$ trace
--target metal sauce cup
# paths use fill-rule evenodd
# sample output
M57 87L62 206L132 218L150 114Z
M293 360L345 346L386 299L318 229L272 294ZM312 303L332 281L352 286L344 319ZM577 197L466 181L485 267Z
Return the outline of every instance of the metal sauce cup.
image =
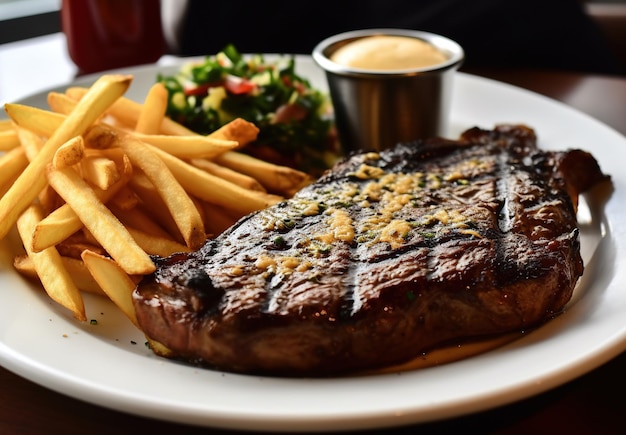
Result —
M427 32L397 29L370 29L343 33L325 39L314 48L312 55L314 60L325 72L334 109L336 126L341 144L346 152L358 150L380 150L391 147L400 142L407 142L435 136L445 136L448 126L454 74L464 60L464 51L459 44L445 37ZM444 54L446 60L433 66L396 70L371 70L344 66L331 60L333 53L341 47L355 40L374 35L390 35L416 38L429 43Z

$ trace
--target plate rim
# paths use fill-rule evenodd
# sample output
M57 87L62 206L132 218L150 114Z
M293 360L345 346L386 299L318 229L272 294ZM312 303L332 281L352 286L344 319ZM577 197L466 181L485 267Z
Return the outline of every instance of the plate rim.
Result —
M372 413L372 409L336 414L325 412L302 415L279 415L263 413L233 413L225 411L209 412L205 409L180 407L168 408L175 404L146 399L140 404L128 401L131 397L112 390L90 391L88 386L83 380L54 371L16 351L5 343L4 338L0 335L0 364L15 373L52 390L99 406L148 417L189 424L235 429L307 431L318 430L371 429L426 422L469 414L508 404L546 391L581 376L613 358L626 348L626 324L621 331L614 331L614 337L603 344L597 353L588 353L582 358L559 369L555 368L541 379L534 378L518 383L516 395L505 388L495 392L483 393L482 400L469 401L465 398L419 410L409 408L401 409L384 408ZM501 82L460 72L458 76L460 83L470 83L474 86L491 86L530 98L584 120L594 126L616 135L616 140L626 143L623 136L613 129L588 115L557 101L536 93ZM135 74L139 71L154 71L176 66L192 59L183 57L170 64L145 65L116 71ZM615 239L626 232L622 225L609 219L608 223L612 242L616 243L620 254L624 251L623 243ZM88 82L103 73L80 78L64 85L46 89L20 99L26 101L37 98L51 90L56 90L78 82ZM504 345L494 352L515 351L516 346ZM485 359L485 354L471 357L474 365ZM297 63L310 57L297 55ZM387 374L382 376L392 380L397 374ZM240 375L226 374L226 377L239 378ZM616 179L622 184L623 176ZM306 381L307 385L318 380ZM0 283L5 281L0 274ZM616 207L614 202L610 212ZM198 415L201 410L204 416ZM107 399L103 402L103 394Z

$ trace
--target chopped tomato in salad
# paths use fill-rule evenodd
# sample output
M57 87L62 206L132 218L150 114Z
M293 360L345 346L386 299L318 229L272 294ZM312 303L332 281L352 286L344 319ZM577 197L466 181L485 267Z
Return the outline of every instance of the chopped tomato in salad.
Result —
M165 85L169 92L168 116L196 132L206 135L237 117L257 124L259 135L256 142L247 146L243 151L264 159L299 169L318 176L341 156L341 150L335 135L330 102L326 94L312 87L309 81L295 72L295 57L282 57L272 62L266 62L264 55L242 56L234 46L230 45L216 55L206 57L203 62L186 64L173 76L159 75L157 79Z

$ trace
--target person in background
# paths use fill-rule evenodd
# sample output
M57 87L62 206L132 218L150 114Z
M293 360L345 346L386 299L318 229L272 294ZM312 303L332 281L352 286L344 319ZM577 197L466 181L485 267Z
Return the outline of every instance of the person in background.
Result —
M393 0L348 2L321 0L311 2L283 1L259 2L187 0L162 0L164 11L164 29L172 54L191 56L215 54L231 42L242 53L260 53L310 54L317 43L333 34L365 28L403 28L434 32L455 40L463 46L466 53L465 68L495 67L556 69L607 74L622 74L619 64L610 51L599 29L585 13L580 0Z

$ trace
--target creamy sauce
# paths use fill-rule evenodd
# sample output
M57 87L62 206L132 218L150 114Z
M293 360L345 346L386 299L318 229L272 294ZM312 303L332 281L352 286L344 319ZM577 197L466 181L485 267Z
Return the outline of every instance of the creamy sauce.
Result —
M433 45L420 39L402 36L382 35L360 38L343 46L331 55L331 60L344 66L370 70L396 70L428 67L443 63L447 60L446 56Z

